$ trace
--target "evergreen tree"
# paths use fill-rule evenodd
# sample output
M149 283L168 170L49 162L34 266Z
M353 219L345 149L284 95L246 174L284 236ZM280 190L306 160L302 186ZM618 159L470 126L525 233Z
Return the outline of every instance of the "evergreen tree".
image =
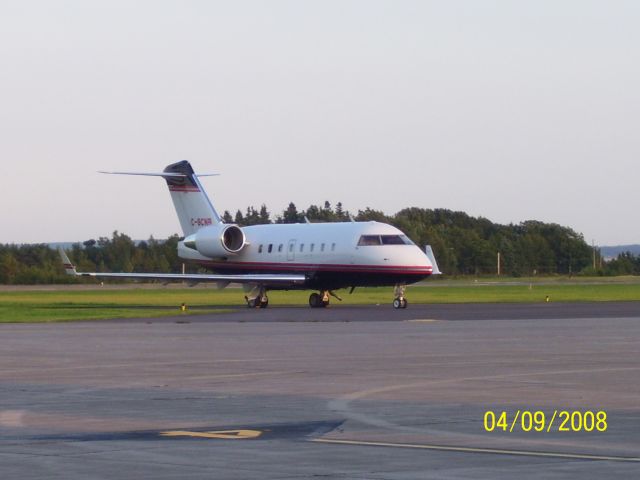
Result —
M223 222L229 224L230 224L234 223L233 218L228 210L225 210L223 215L222 218Z
M262 224L267 224L271 223L270 216L270 215L265 204L262 204L262 205L259 212L259 223Z
M281 216L282 223L300 223L302 219L294 203L290 202L287 208L283 213L282 218Z

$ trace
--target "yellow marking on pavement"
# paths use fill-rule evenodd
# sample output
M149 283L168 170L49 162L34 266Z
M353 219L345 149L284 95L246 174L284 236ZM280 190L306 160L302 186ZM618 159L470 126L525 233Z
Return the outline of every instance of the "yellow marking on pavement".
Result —
M206 431L205 432L189 431L181 430L160 432L160 436L167 437L185 437L200 438L223 439L232 440L258 438L262 433L262 431L241 429L241 430Z
M350 440L324 439L313 439L312 442L330 444L337 444L359 446L372 446L431 450L446 451L468 453L482 453L523 456L570 459L634 462L640 462L640 457L634 457L612 456L570 453L543 452L539 451L512 450L500 449L464 447L422 444L394 443Z
M430 323L437 322L440 320L432 319L410 319L405 321L415 323Z

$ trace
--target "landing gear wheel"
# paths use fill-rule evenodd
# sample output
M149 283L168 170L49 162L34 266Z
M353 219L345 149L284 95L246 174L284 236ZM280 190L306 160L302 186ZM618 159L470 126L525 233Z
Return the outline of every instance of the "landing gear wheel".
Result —
M309 306L312 308L321 308L325 307L329 305L329 301L324 301L324 300L320 294L315 292L310 295L309 296Z
M398 297L394 299L393 303L393 307L396 309L406 309L408 305L407 299Z
M256 286L251 289L244 297L247 303L247 308L266 308L268 305L267 289L263 286Z
M405 292L405 285L401 284L396 284L394 291L395 298L393 302L393 307L396 309L403 309L407 308L408 303L404 296Z
M309 296L309 306L312 308L318 308L320 305L320 295L319 295L315 292L310 295Z

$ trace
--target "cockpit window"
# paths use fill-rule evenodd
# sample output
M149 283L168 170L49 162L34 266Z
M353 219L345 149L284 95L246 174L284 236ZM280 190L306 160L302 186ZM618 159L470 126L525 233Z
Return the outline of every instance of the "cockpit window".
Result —
M380 235L362 235L358 243L358 246L368 246L381 245Z
M381 235L382 244L385 245L401 245L405 244L404 240L398 235Z
M403 235L362 235L359 240L358 246L368 246L391 245L413 245L413 243L407 236Z
M403 240L406 245L411 245L416 246L416 245L410 238L405 235L401 235L402 240Z

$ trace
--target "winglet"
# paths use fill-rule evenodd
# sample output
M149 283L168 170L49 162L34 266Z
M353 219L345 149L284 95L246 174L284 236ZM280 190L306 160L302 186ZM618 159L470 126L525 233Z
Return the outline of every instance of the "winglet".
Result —
M62 247L58 247L58 251L65 269L65 273L69 275L72 275L77 276L78 274L75 267L71 262L69 258L65 252Z
M431 245L426 245L425 248L425 253L426 255L429 259L433 267L433 273L431 274L438 275L442 274L443 273L439 270L438 265L433 252Z

